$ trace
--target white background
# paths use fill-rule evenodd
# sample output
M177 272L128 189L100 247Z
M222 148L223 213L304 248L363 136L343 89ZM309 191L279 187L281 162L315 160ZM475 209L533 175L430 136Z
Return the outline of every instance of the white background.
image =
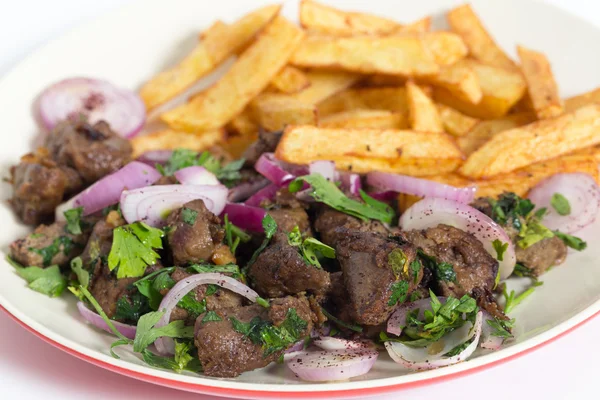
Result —
M443 398L447 400L473 398L498 399L599 399L598 381L600 377L600 318L596 318L570 334L526 356L476 374L427 387L373 398L377 400ZM186 393L144 383L109 372L77 359L45 343L20 327L3 313L0 313L0 399L29 399L38 398L46 400L117 399L186 399L205 400L213 397ZM127 3L133 0L0 0L0 75L4 74L26 55L40 46L76 26ZM595 0L545 0L593 22L600 28L600 3ZM0 132L5 135L18 135L18 132Z

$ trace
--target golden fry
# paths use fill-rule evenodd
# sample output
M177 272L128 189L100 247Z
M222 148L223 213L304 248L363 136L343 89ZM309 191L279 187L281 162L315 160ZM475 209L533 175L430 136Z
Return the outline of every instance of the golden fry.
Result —
M300 29L282 17L276 17L265 29L256 40L237 60L224 76L215 84L189 102L172 110L162 114L161 118L172 128L191 132L215 129L224 125L243 110L250 101L264 89L277 73L287 62L291 54L302 39L303 33Z
M362 173L373 171L393 172L417 176L439 174L454 171L462 161L462 154L447 134L402 130L362 129L332 129L307 126L290 126L285 129L284 135L276 151L276 157L287 162L303 164L318 160L334 160L337 168Z
M459 171L464 175L474 179L489 177L510 172L522 167L590 146L600 143L600 105L590 105L555 118L538 121L522 127L504 131L495 135L479 149L470 155Z
M179 148L183 148L198 151L205 150L222 141L225 136L224 130L220 129L202 132L197 134L177 131L166 129L148 134L137 136L130 140L133 150L133 158L137 158L142 154L149 151L160 150L173 150Z
M235 132L238 136L242 136L246 137L251 136L255 136L259 130L259 126L257 121L249 107L246 107L243 111L232 119L227 125L227 131Z
M452 108L438 103L437 107L440 119L442 123L443 127L446 132L459 137L465 135L473 129L480 120L467 116Z
M405 87L387 87L383 88L371 88L349 89L335 95L318 104L318 113L319 117L324 117L336 113L361 109L385 110L400 113L405 116L408 116L408 106Z
M442 68L439 74L428 77L420 78L419 81L444 88L454 96L469 103L476 104L482 100L483 94L477 73L466 63L459 62Z
M258 133L256 132L252 134L247 136L228 136L226 140L222 143L220 145L227 154L233 159L238 159L242 157L244 152L250 145L256 141L258 137Z
M563 109L562 102L559 96L557 84L554 78L550 64L548 60L544 54L530 50L519 45L517 49L520 58L522 71L528 86L528 97L531 101L536 114L539 119L553 118L563 113Z
M564 103L564 107L566 112L571 112L590 104L600 103L600 88L572 97L566 99Z
M387 129L405 129L409 126L403 113L384 110L355 109L355 110L346 111L330 115L319 120L319 126L325 128L337 128L360 129L368 128Z
M303 71L291 66L286 66L277 74L271 82L271 84L274 88L283 93L292 94L307 88L311 83L309 78Z
M332 68L362 73L376 73L406 75L428 75L438 73L440 69L432 53L421 38L411 35L399 35L401 36L379 37L364 36L343 38L331 37L306 37L291 58L290 63L299 67ZM443 56L436 53L438 58ZM436 42L432 37L431 42Z
M231 25L226 25L218 21L201 35L201 41L188 56L175 66L160 73L144 84L140 90L140 95L149 110L166 102L185 90L200 78L204 76L250 41L279 13L281 6L277 5L272 5L264 7L246 15Z
M469 49L471 56L483 63L500 68L512 70L518 69L515 64L494 41L472 9L470 5L466 4L449 11L447 15L447 19L452 30L461 36Z
M308 104L316 104L328 98L333 95L346 89L355 84L360 78L360 76L356 74L344 72L324 71L309 71L306 74L310 82L310 86L303 90L292 95L295 99Z
M441 66L451 65L466 57L468 53L468 49L464 42L460 36L450 32L439 31L435 32L430 32L419 35L428 51L433 55L435 62Z
M432 100L414 82L410 81L406 84L407 93L407 97L409 109L409 117L410 127L414 130L424 132L436 132L440 133L444 131L438 111Z
M401 27L393 33L395 34L400 33L422 33L429 32L431 28L431 16L427 16L423 18L409 24L405 25Z
M351 36L359 34L364 34L383 35L392 33L402 28L402 25L392 20L370 14L357 12L348 12L324 5L312 0L302 0L300 4L300 23L306 29L312 32L336 36Z
M444 88L434 88L434 99L437 101L456 109L465 114L473 117L485 119L492 119L504 116L523 96L526 90L526 84L524 79L519 71L511 71L504 69L490 66L471 60L464 60L459 62L473 69L477 76L483 96L479 103L473 104L458 97L448 90Z
M316 118L317 112L315 106L300 101L288 95L268 93L258 96L252 103L252 108L260 125L268 131L277 131L282 130L285 126L293 124L305 124L316 125L317 121Z

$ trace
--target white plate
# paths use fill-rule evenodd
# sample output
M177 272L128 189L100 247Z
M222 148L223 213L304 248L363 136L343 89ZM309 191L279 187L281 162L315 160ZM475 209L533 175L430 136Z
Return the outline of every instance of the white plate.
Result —
M128 351L121 351L122 359L116 360L109 355L108 348L113 338L83 323L77 312L73 298L51 299L30 290L5 261L0 264L0 303L15 319L42 338L67 351L100 366L140 379L181 389L234 397L259 398L363 396L423 384L467 373L515 357L571 330L600 311L600 269L597 264L600 248L592 244L584 253L571 253L566 264L553 269L543 277L544 285L516 309L516 340L501 351L489 353L479 352L467 362L433 371L414 373L403 371L384 354L368 375L345 382L314 384L299 382L284 366L276 365L244 374L236 379L217 379L188 374L181 375L148 367ZM153 0L140 2L80 28L33 54L0 81L0 107L3 119L3 135L0 139L0 161L4 171L32 146L37 130L32 114L32 104L36 95L50 83L66 77L83 76L103 78L134 90L146 79L184 55L192 48L198 32L217 19L229 22L268 1L225 0L209 2L194 0ZM529 0L477 1L471 3L499 43L513 56L516 43L547 53L564 97L592 89L599 85L600 55L595 49L600 41L600 32L586 22L547 5ZM452 0L404 1L374 0L345 0L331 3L346 9L364 10L409 22L433 13L438 27L443 27L443 12L461 2ZM3 201L0 211L3 228L0 232L0 244L5 250L11 241L27 232L27 228L17 223L7 204ZM588 241L600 236L600 222L580 233ZM296 20L297 1L285 1L284 14ZM10 196L9 184L2 184L0 192L5 200ZM510 282L514 287L523 282Z

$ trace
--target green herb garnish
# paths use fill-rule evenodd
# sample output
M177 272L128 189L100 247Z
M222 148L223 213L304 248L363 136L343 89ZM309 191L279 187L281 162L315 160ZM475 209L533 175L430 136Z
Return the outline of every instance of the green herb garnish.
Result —
M492 243L493 246L497 254L497 257L496 257L498 261L503 261L504 255L504 254L508 248L509 244L510 243L502 243L499 239L495 239Z
M262 221L263 229L265 234L265 238L257 250L253 254L249 262L244 268L246 271L255 261L258 256L267 246L277 230L277 223L269 214L265 214L265 216Z
M198 215L198 211L189 208L183 207L181 213L181 215L183 222L189 225L193 226L195 223Z
M142 222L134 222L136 223L115 228L113 232L113 243L108 258L108 266L111 271L118 267L117 278L136 277L142 277L148 265L154 265L161 256L153 249L162 249L162 239L164 232L159 229L153 228Z
M82 233L80 222L81 217L83 213L83 207L78 207L66 211L63 213L66 219L67 223L66 230L73 235L77 235Z
M558 214L562 216L568 216L571 212L571 207L569 202L566 197L559 193L554 193L551 198L550 204Z
M225 236L227 244L231 251L234 256L240 242L245 243L251 241L251 236L245 232L241 229L230 222L227 213L224 217L224 222Z
M157 164L157 169L165 176L171 176L177 171L184 168L192 166L202 166L212 173L224 184L229 187L235 184L241 177L240 171L245 161L244 159L239 159L224 165L215 157L207 151L200 153L187 149L176 149L164 166Z
M334 259L335 257L335 250L331 247L314 238L309 238L303 239L298 226L295 226L293 230L288 235L288 243L290 246L297 247L306 264L321 269L321 265L319 261L319 256Z
M72 239L66 236L61 236L53 240L52 244L46 247L40 249L32 247L31 246L28 250L38 254L42 257L44 267L51 265L53 257L58 254L62 251L66 256L70 253L73 248L74 244Z
M578 251L582 251L583 250L587 247L587 243L581 239L577 237L564 233L557 231L553 231L554 235L561 239L567 246L574 249Z
M361 332L364 330L363 329L360 325L348 323L345 322L336 317L326 310L325 308L321 307L322 312L328 319L329 320L333 322L340 327L341 327L357 332Z
M388 306L392 306L403 303L406 299L409 286L409 282L402 280L394 282L391 286L391 291L392 293L388 302Z
M67 286L67 280L61 273L59 267L55 265L45 268L34 266L25 267L18 263L10 257L7 257L7 261L15 268L17 274L27 282L29 288L50 297L59 297Z
M425 253L420 249L418 249L417 254L423 265L424 266L433 272L437 280L439 281L456 282L456 274L452 265L448 263L444 262L438 262L436 258Z

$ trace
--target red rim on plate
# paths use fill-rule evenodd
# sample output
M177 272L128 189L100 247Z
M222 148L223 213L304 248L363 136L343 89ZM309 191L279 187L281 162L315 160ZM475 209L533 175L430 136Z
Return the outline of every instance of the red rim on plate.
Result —
M568 329L545 341L519 352L498 360L473 368L445 375L417 381L378 387L338 390L285 392L236 389L215 387L202 384L193 384L154 376L130 370L104 362L67 347L43 335L26 324L0 305L0 309L25 329L46 342L80 359L107 370L129 377L143 381L175 389L204 394L226 397L254 399L287 399L314 397L323 398L354 398L379 395L401 390L421 387L476 373L520 357L540 348L558 339L580 327L598 315L600 310Z

